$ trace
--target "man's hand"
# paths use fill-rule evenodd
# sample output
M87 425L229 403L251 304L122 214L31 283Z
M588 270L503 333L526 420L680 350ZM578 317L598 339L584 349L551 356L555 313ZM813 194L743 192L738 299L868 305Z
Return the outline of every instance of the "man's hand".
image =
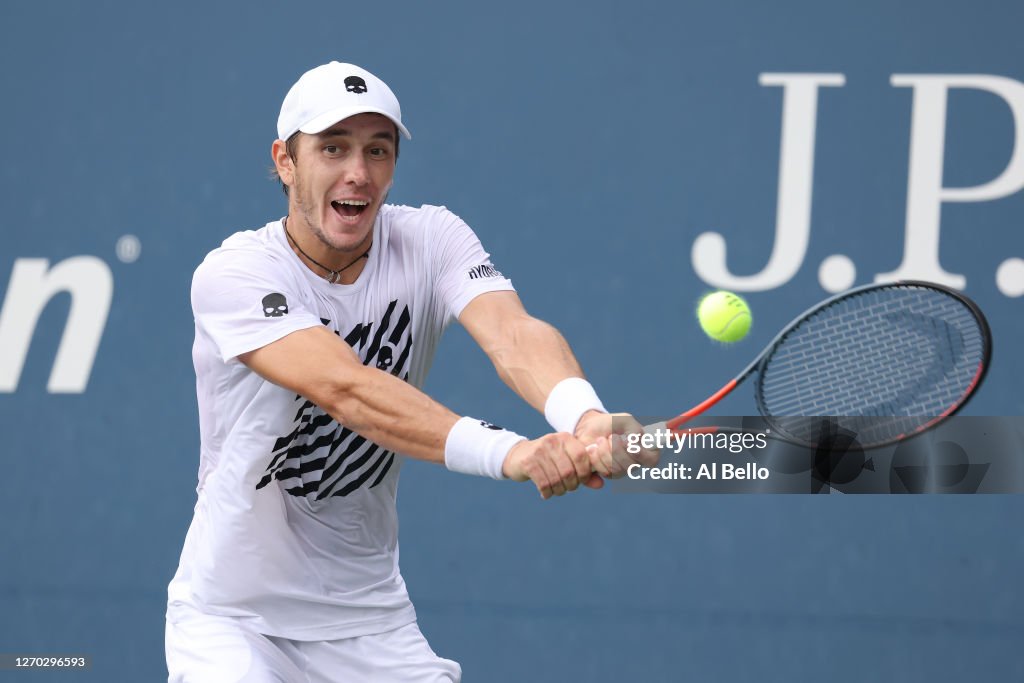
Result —
M510 450L503 464L503 474L514 481L532 480L537 487L543 499L563 495L578 488L582 484L591 488L600 488L603 484L599 477L593 475L591 457L584 443L567 433L553 433L532 441L521 441Z
M643 427L632 415L625 413L608 414L595 411L588 411L580 419L577 425L575 436L584 443L589 444L587 448L592 470L603 478L619 478L624 476L629 466L636 463L644 467L652 467L658 463L660 452L655 449L640 449L635 455L626 451L627 436L634 433L643 434Z

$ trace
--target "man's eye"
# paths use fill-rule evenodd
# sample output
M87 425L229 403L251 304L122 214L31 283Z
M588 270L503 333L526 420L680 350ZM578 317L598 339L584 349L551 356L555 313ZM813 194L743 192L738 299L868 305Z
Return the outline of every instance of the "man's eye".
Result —
M387 150L383 148L374 148L370 150L370 155L375 158L384 158L387 154Z
M335 154L339 152L339 147L334 145L328 145L324 147L324 151L329 154Z

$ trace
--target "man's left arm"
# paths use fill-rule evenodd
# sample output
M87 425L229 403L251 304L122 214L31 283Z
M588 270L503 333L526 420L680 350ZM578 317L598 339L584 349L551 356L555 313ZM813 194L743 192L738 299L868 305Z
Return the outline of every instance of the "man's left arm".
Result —
M549 400L558 403L560 397L570 403L578 396L574 383L562 384L565 379L584 377L582 369L562 334L551 325L528 314L516 293L512 291L497 291L479 295L464 308L459 317L460 322L489 357L503 381L533 407L550 418L552 413L566 407L575 420L572 406L553 406ZM621 477L629 465L636 462L648 467L657 463L657 451L643 450L635 455L627 454L622 438L613 438L613 434L640 432L643 428L630 414L609 414L599 409L589 409L582 413L572 429L574 436L589 446L593 470L604 477ZM560 396L550 396L558 386ZM552 425L568 431L565 425Z

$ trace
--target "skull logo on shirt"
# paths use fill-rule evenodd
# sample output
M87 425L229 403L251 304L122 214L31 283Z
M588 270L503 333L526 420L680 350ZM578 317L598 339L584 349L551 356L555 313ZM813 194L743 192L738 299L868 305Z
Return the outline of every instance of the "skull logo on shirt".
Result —
M263 311L266 317L280 317L288 313L288 307L286 299L284 295L279 293L272 293L265 296L262 300Z

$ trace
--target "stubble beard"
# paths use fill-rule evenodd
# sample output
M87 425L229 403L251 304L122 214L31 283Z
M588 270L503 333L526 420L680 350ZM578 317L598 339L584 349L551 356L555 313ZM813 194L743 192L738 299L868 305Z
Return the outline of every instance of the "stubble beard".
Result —
M295 197L294 201L296 209L315 238L332 252L341 255L350 255L364 250L368 241L372 240L373 228L377 218L375 214L369 233L356 245L351 247L338 246L330 241L324 231L319 217L314 212L312 197L307 195L304 185L296 173L293 190Z

